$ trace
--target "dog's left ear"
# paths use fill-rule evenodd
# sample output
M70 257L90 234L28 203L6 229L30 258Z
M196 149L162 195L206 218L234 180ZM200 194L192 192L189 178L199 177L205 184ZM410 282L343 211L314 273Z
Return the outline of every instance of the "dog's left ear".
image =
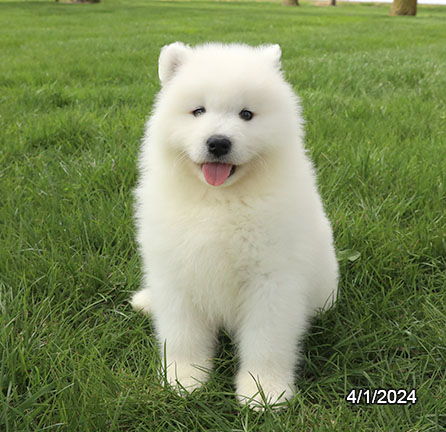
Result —
M169 45L164 46L161 51L159 59L159 66L158 71L160 80L162 85L165 85L173 76L186 59L188 54L191 49L190 46L186 45L181 42L176 42Z
M281 56L282 54L280 46L277 44L271 44L269 45L264 45L261 47L264 54L273 62L274 66L278 68L279 70L281 67Z

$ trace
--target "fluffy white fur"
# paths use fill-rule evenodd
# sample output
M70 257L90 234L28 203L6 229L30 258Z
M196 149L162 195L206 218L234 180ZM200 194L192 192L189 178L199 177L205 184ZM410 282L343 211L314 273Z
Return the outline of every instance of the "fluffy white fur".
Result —
M236 379L236 391L240 400L254 405L262 402L258 385L272 404L291 398L293 393L294 369L299 358L299 342L307 329L309 320L318 310L332 304L336 297L338 272L330 225L317 190L315 173L303 147L303 130L298 99L280 72L280 47L276 45L259 46L209 44L192 48L179 42L163 47L159 61L159 74L162 86L147 126L140 157L140 180L136 190L138 240L143 259L144 285L132 298L132 306L153 316L170 384L192 390L206 381L214 353L217 330L222 326L232 333L237 344L240 364ZM201 167L208 159L206 140L214 134L224 135L232 141L232 150L226 160L238 167L222 186L211 186L204 179ZM242 108L254 112L254 118L247 122L238 116ZM206 112L197 118L191 113L198 107L206 107Z

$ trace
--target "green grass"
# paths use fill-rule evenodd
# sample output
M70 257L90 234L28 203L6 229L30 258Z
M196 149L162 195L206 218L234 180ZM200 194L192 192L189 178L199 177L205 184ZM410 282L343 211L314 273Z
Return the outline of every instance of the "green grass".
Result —
M104 0L100 5L64 5L53 2L0 1L0 431L142 431L191 430L231 431L444 431L446 427L446 41L445 7L420 7L417 18L388 18L389 5L343 5L333 9L307 4L294 9L271 3ZM213 40L282 44L284 73L301 96L305 114L308 148L317 165L322 194L335 231L337 249L341 251L341 294L338 306L316 321L305 342L305 360L299 367L298 392L287 411L258 413L239 407L231 391L236 361L229 338L222 335L216 370L208 386L184 399L160 387L154 376L158 362L151 321L133 312L126 301L138 286L142 272L135 247L131 192L136 180L135 162L143 125L158 87L157 58L161 46L177 39L193 44ZM343 400L350 389L351 388L417 388L419 402L412 406L353 406ZM352 262L346 258L356 251L361 256Z

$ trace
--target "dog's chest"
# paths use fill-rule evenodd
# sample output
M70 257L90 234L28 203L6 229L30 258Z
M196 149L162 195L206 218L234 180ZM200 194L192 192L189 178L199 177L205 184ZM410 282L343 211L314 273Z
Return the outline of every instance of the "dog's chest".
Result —
M222 208L214 207L192 208L179 214L178 212L164 212L161 228L156 231L158 249L153 251L161 258L160 253L171 269L180 288L187 291L195 303L213 315L218 315L225 321L229 320L228 315L235 313L240 302L246 285L261 265L259 260L271 246L272 239L267 214L258 212L247 206L229 206Z
M236 273L247 269L252 263L253 258L258 255L258 248L265 243L266 237L265 229L259 222L257 217L250 211L241 211L235 207L223 212L218 210L196 211L183 215L177 223L172 233L179 248L189 251L182 264L188 267L194 266L194 273L198 272L208 279L218 279L223 280L225 276L230 277ZM189 259L191 263L187 266Z

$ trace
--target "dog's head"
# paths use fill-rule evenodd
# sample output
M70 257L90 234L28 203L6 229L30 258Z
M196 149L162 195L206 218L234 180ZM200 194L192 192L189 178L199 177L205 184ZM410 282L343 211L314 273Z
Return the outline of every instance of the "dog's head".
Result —
M287 145L292 145L299 129L297 100L289 85L284 81L280 69L281 51L279 45L267 45L254 48L244 45L207 44L193 48L177 42L163 48L159 60L159 75L162 87L156 106L155 114L162 124L163 140L176 159L189 165L201 180L212 186L230 185L242 178L248 171L248 167L265 165L268 155Z

